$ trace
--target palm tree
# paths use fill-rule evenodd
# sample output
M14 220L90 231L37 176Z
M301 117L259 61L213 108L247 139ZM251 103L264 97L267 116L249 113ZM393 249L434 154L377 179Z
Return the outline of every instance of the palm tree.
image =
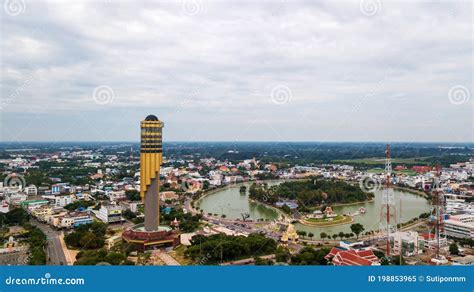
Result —
M314 236L314 234L310 232L309 231L308 236L312 241L312 239Z
M332 236L333 240L337 240L336 239L338 236L338 234L333 234Z

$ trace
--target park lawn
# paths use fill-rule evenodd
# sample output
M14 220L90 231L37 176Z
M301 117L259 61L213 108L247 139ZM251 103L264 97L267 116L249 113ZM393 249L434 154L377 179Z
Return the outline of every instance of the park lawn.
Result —
M396 174L403 174L411 176L413 176L417 175L417 172L412 170L406 169L407 170L395 171Z
M305 219L306 221L316 223L321 223L330 222L332 223L340 221L346 218L342 215L336 215L338 216L331 218L334 220L329 220L329 218L311 218Z
M300 221L303 224L314 226L321 226L319 227L326 226L332 226L350 223L353 222L353 218L351 216L339 215L330 220L315 218L307 218Z
M322 226L332 226L345 224L353 222L353 217L349 216L338 215L337 217L333 218L334 219L330 221L323 219L310 218L300 221L300 222L307 225L324 227Z

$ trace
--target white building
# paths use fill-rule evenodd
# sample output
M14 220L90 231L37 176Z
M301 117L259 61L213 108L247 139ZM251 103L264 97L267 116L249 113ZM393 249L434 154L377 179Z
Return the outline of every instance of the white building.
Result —
M55 196L54 199L54 206L59 207L63 207L74 202L74 195L67 195L63 196Z
M24 190L25 193L29 196L36 196L38 194L38 190L36 186L31 184L32 185L27 186Z
M124 210L129 209L133 212L137 212L137 207L139 203L140 202L136 202L130 201L130 202L125 201L120 203Z
M107 191L106 194L106 196L108 196L110 201L113 202L126 199L126 196L125 191Z
M453 215L448 219L444 221L445 231L446 235L458 238L467 238L474 239L474 215Z
M60 218L59 222L59 226L57 227L64 228L71 228L73 226L74 222L74 218L66 216L65 216L61 218Z
M18 192L13 192L5 195L5 200L8 204L13 205L19 205L21 202L26 201L28 196L26 194Z
M452 259L452 265L457 266L461 266L459 265L465 266L470 265L474 265L474 255L468 255L464 257L456 257Z
M397 254L403 253L404 256L413 256L422 253L424 247L422 239L417 232L413 231L409 231L405 232L401 231L396 231L391 239L392 248L394 253Z
M105 223L115 223L125 221L122 217L122 207L121 207L117 205L105 205L100 208L99 212L96 213L97 218L104 222Z

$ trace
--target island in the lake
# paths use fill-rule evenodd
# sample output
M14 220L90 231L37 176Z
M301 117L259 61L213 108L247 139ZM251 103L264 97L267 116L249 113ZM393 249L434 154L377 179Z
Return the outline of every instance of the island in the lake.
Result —
M317 226L332 226L351 223L354 216L366 213L365 208L360 208L358 213L353 214L338 214L333 211L333 206L346 204L361 203L373 200L374 194L365 192L357 185L353 185L347 182L338 180L329 180L318 178L313 178L307 180L287 181L277 185L268 186L266 183L255 183L250 186L249 191L249 198L256 201L274 206L288 214L297 214L299 218L299 222L306 225Z

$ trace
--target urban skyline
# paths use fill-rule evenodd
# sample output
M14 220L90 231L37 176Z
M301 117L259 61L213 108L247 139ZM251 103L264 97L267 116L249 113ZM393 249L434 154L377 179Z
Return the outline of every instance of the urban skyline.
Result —
M442 291L474 291L474 41L474 0L275 0L253 1L193 0L85 0L63 1L37 0L0 0L0 14L0 290L34 290L145 291L154 288L177 291L306 291L310 290L351 291L391 290Z

